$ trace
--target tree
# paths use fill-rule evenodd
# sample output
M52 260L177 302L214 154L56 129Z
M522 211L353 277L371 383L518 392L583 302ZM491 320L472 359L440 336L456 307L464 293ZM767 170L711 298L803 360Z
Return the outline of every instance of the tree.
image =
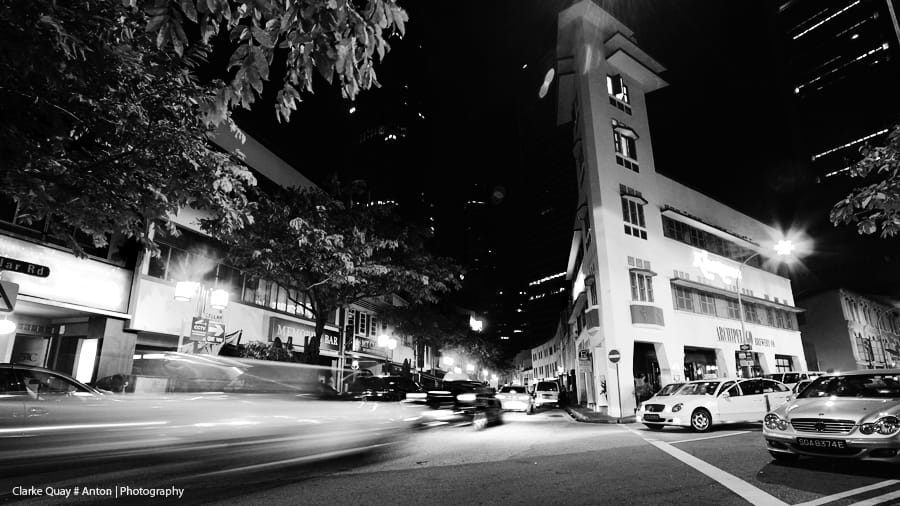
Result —
M230 248L229 261L248 274L272 281L305 294L305 300L292 300L295 304L308 308L315 320L315 334L305 348L307 362L317 363L321 336L329 317L339 308L366 298L396 293L413 302L435 300L439 295L459 288L458 268L447 260L433 256L425 250L425 236L400 222L391 206L375 205L346 205L320 190L312 188L295 188L272 195L260 195L253 226L236 233L220 237Z
M833 206L829 216L833 224L855 224L860 234L873 234L880 230L881 237L892 237L900 233L900 124L897 124L889 134L885 143L880 146L866 146L861 149L864 158L851 167L850 176L857 178L869 178L869 182L856 188L845 198Z
M300 101L300 92L313 92L313 69L331 83L336 75L345 97L353 100L359 91L377 85L373 54L381 58L389 48L384 36L403 33L407 16L394 0L245 0L8 0L0 10L0 184L18 207L18 220L25 225L48 219L51 235L65 238L77 254L83 254L76 237L84 234L97 246L104 246L112 234L122 234L155 251L150 231L155 224L175 232L168 218L187 206L208 211L211 219L202 223L209 233L215 225L227 234L248 224L252 209L245 192L256 183L251 173L232 155L220 152L209 143L215 126L227 125L237 132L229 112L236 106L249 107L260 94L277 54L284 55L284 77L275 110L286 121ZM227 31L232 51L227 70L234 73L228 82L199 83L193 73L208 60L210 38L222 29Z
M18 220L26 225L48 219L51 234L66 239L77 253L82 253L76 235L87 235L96 247L105 245L112 234L123 234L153 248L148 234L153 224L169 227L167 218L183 207L205 208L219 226L238 228L246 223L248 204L245 191L256 181L235 157L210 148L209 130L198 116L197 102L214 101L215 89L198 84L189 71L206 57L200 48L185 53L183 60L158 50L143 30L144 17L115 2L92 1L10 0L0 11L0 29L3 41L0 45L0 179L4 193L18 204Z
M227 70L237 69L229 82L220 84L215 100L205 108L209 121L219 122L236 105L248 108L262 92L275 58L276 48L285 50L284 76L275 106L277 118L287 121L301 100L300 90L312 93L314 69L330 84L337 77L344 98L355 99L359 91L378 85L374 65L374 54L382 60L389 49L384 33L404 35L408 14L393 0L123 0L130 6L143 8L150 18L147 30L156 35L156 43L161 49L170 46L179 56L193 43L185 29L187 25L198 29L200 43L205 44L223 28L227 30L233 47Z

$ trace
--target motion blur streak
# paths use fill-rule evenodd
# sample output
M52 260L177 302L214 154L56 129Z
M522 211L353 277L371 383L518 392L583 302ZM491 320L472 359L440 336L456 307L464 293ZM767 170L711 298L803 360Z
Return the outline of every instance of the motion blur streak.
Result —
M0 429L0 434L15 434L67 430L100 429L147 426L164 425L171 423L167 421L153 421L151 422L112 423L104 424L85 424L59 425L39 427L4 429Z
M193 478L204 478L236 472L243 472L262 469L270 467L293 465L318 461L361 453L381 448L391 445L396 443L384 443L337 451L325 452L320 454L294 458L270 462L248 466L237 467L193 476Z

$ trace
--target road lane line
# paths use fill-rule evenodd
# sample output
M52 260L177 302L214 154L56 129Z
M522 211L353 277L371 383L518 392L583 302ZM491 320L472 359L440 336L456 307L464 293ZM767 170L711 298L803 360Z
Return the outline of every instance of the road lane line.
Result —
M726 437L748 433L751 431L742 431L740 432L703 437L690 439L681 440L668 443L671 444L677 444L686 442L690 442L711 439Z
M729 489L752 504L763 506L788 506L788 504L743 480L681 450L665 442L647 439L638 431L629 427L624 427L654 446L711 478L723 486Z
M888 480L882 482L835 494L818 498L817 499L797 504L793 506L817 506L842 499L859 494L900 483L900 480Z
M873 506L879 504L881 504L894 499L900 498L900 491L895 491L890 493L875 497L870 498L848 505L849 506Z

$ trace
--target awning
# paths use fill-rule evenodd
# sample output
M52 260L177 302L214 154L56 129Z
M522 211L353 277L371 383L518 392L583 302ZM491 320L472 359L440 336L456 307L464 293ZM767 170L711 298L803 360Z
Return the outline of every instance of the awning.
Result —
M719 294L730 298L737 299L737 293L732 291L697 282L692 281L680 278L674 278L670 280L672 285L681 286L698 290L703 292ZM805 309L786 305L769 300L741 294L741 301L745 301L791 312L798 313L805 312Z
M568 321L569 324L574 323L579 315L583 313L584 309L586 306L586 292L581 292L575 301L573 305L572 312Z

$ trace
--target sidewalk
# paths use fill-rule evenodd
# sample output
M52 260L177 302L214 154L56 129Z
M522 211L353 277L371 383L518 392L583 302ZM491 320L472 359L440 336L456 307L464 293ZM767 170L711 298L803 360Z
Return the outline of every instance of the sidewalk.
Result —
M591 409L579 406L565 406L564 408L576 421L588 423L605 423L609 424L628 423L634 423L637 419L634 415L617 418L604 413L595 412Z

